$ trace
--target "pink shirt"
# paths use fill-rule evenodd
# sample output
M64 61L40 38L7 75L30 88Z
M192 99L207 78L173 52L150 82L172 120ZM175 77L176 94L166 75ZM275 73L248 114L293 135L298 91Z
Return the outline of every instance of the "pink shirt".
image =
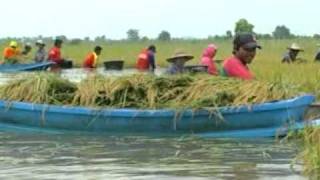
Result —
M218 75L218 72L213 60L214 59L210 59L209 57L203 57L201 60L201 65L204 65L208 67L208 73L212 75Z
M212 44L210 44L203 52L201 60L201 65L204 65L208 67L208 73L212 75L218 75L218 71L214 63L214 57L217 51L217 49L216 45Z
M232 77L240 78L246 80L250 80L254 78L254 75L252 74L247 66L241 62L241 60L234 56L231 57L225 60L223 66L224 70L227 75L227 76Z

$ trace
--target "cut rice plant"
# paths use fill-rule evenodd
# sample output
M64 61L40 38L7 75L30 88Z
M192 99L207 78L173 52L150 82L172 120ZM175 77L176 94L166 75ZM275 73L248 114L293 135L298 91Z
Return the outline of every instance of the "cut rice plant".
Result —
M0 89L0 98L5 100L14 101L19 101L37 103L43 103L54 104L59 105L70 104L74 96L74 93L77 87L72 83L65 79L60 78L58 75L49 73L38 73L36 74L31 74L18 79L13 80L7 84L2 86Z
M73 105L89 106L94 107L109 107L122 108L126 107L133 108L148 108L152 109L167 108L181 109L188 108L198 109L204 107L236 106L243 105L247 105L289 98L298 94L296 87L278 83L272 83L256 81L244 81L236 79L202 75L196 76L185 75L175 76L148 76L140 74L135 75L119 77L111 77L105 78L99 75L89 77L80 83L73 102Z
M244 81L236 79L203 75L192 76L188 75L168 76L156 76L140 74L136 74L128 76L114 77L104 77L101 75L93 75L89 76L76 85L54 74L48 74L40 73L15 80L1 87L0 96L1 99L16 101L21 101L37 103L44 103L60 105L68 105L94 107L128 108L151 109L169 108L178 109L184 109L188 108L197 109L205 107L237 106L242 105L248 105L289 98L298 94L294 87L280 82L272 83L257 81Z

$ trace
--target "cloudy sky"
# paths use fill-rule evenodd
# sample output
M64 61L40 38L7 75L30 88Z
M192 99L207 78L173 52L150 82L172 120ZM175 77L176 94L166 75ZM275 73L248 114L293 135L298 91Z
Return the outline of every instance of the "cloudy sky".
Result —
M117 39L125 38L127 30L131 28L138 29L141 36L156 37L160 31L165 30L169 31L173 37L196 37L200 38L218 34L224 34L228 30L234 30L234 23L241 18L245 18L251 23L255 25L255 32L264 33L271 33L277 25L286 25L294 34L307 35L312 35L316 33L320 33L319 10L320 4L320 0L205 0L53 0L0 0L0 37L11 37L34 36L42 35L47 36L65 35L70 38L94 37L104 35L108 38Z

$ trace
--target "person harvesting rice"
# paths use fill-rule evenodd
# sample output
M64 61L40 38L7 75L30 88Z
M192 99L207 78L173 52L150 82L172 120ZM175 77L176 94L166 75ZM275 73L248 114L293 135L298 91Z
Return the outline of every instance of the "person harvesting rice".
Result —
M177 51L174 55L167 59L168 62L171 63L170 67L166 70L167 74L171 74L172 75L177 74L181 74L185 72L184 66L186 62L194 58L194 56L188 54L181 51Z
M207 66L208 73L212 75L218 75L218 71L214 63L214 58L217 52L217 46L214 44L209 44L207 48L205 49L204 49L201 60L200 64L203 65Z
M70 68L70 65L72 68L72 62L71 60L67 60L63 58L61 54L61 50L63 42L63 40L58 38L56 38L54 42L54 47L52 47L49 51L48 56L48 60L55 63L56 65L54 66L55 68L66 67Z
M286 52L282 60L282 63L288 63L301 62L306 61L301 58L299 58L297 57L299 53L304 51L297 43L293 43L290 47L287 48L288 50L287 54Z
M316 54L315 59L316 62L320 62L320 47L318 51ZM318 46L319 48L320 46L320 43L316 45Z
M140 71L149 71L154 72L156 68L155 59L156 48L155 45L150 45L147 49L143 49L138 56L137 62L136 64L136 68Z
M19 58L20 52L18 48L18 43L15 41L11 41L9 45L9 47L6 47L3 52L4 63L14 64L17 63Z
M97 66L98 61L99 59L99 55L100 55L102 51L102 47L100 46L96 46L94 49L94 51L88 54L85 59L83 65L84 68L96 68Z
M253 34L249 33L246 33L242 34L237 34L233 42L233 56L225 60L223 66L223 70L226 76L238 78L245 80L249 80L254 79L254 76L250 70L248 66L252 61L256 55L256 48L261 49L261 47L257 42Z
M35 54L34 61L38 63L42 62L46 60L46 53L47 55L45 48L45 43L43 41L39 39L40 40L35 41L37 42L35 43L38 48L38 49Z

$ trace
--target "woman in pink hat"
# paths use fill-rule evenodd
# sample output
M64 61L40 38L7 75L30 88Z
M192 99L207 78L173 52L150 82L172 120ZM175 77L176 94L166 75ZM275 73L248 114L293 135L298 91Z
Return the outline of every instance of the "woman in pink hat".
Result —
M218 71L214 63L214 58L217 52L217 46L214 44L209 44L208 46L203 52L201 60L201 65L204 65L208 67L208 73L212 75L218 75Z

